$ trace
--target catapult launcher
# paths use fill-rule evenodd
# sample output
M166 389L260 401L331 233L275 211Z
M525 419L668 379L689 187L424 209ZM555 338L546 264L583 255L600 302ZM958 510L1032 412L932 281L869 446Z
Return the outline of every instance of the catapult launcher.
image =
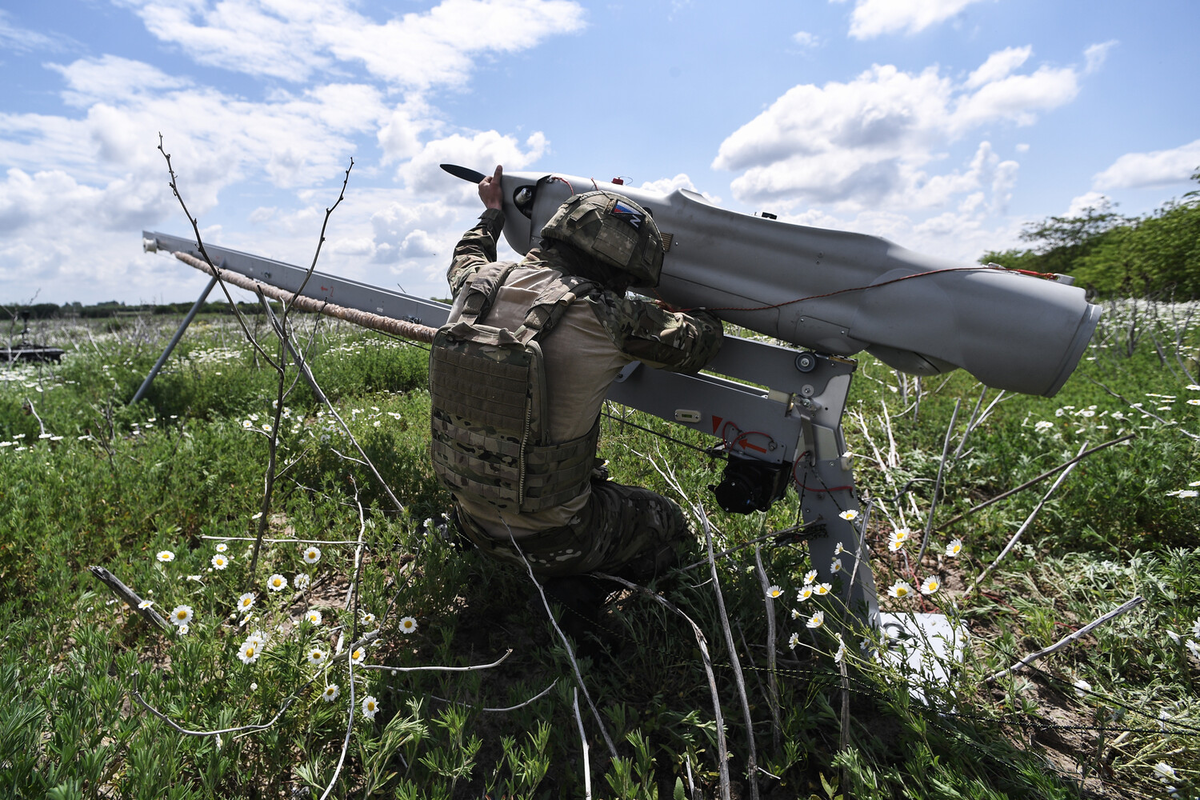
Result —
M878 625L876 589L863 542L863 518L840 422L857 362L848 357L865 350L896 370L922 377L962 368L989 387L1052 397L1074 371L1099 320L1100 312L1066 276L1027 274L998 267L956 264L918 254L873 236L807 227L721 209L693 191L679 190L666 194L561 174L515 172L503 174L505 239L521 255L539 242L541 228L571 194L603 188L632 198L652 215L664 237L663 277L653 296L676 309L709 308L727 323L762 334L763 339L727 336L721 352L702 374L686 375L650 369L635 361L616 378L607 398L716 438L715 450L727 459L722 480L712 490L726 512L763 512L793 487L797 492L811 559L822 580L832 582L831 563L841 559L841 599L867 624ZM442 326L449 306L316 272L305 282L305 269L218 247L205 246L216 267L317 301L419 326ZM144 232L145 250L171 252L191 264L200 253L193 240ZM484 175L467 168L443 165L451 175L477 183ZM160 362L160 366L190 321L190 314ZM216 284L214 276L197 307Z

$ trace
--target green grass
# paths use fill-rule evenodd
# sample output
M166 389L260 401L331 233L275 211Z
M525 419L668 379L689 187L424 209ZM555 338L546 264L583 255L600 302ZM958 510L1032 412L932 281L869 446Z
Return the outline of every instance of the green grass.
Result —
M333 779L346 737L351 681L346 657L318 659L376 629L364 662L387 670L354 669L354 723L332 797L581 797L584 790L583 746L575 713L576 675L526 576L457 546L444 531L448 500L428 468L424 350L349 327L301 325L316 379L405 510L398 514L334 416L289 371L278 433L279 473L268 515L267 538L320 540L321 557L310 565L299 543L264 543L255 575L249 572L279 387L277 375L225 319L196 322L142 404L127 405L176 323L156 316L110 329L63 324L47 337L70 352L62 364L3 370L0 404L0 795L19 797L319 797ZM947 685L931 684L860 647L863 632L846 637L845 678L834 661L833 625L813 631L804 626L818 602L793 600L810 565L804 544L762 549L767 578L786 590L779 600L764 599L751 547L716 565L754 725L747 731L707 566L681 575L659 588L703 629L711 653L738 796L749 797L748 756L754 740L762 797L997 797L1162 796L1156 764L1170 764L1183 797L1200 787L1194 622L1200 617L1199 498L1175 495L1199 480L1200 407L1188 404L1197 337L1161 308L1129 355L1122 308L1113 308L1081 367L1057 398L1005 397L946 466L937 524L1072 457L1079 448L1134 431L1134 441L1098 452L1076 468L976 595L964 594L1048 490L1050 480L936 532L922 564L914 565L952 409L962 399L950 452L956 451L981 387L963 373L905 383L874 359L862 358L844 423L861 493L877 502L867 536L882 605L892 611L938 611L970 626L971 644ZM718 793L717 729L699 647L682 618L636 594L615 596L605 611L599 654L579 661L584 681L620 757L613 762L585 699L578 698L596 797L711 797ZM717 512L707 489L721 467L695 451L606 419L601 445L616 478L706 505L720 549L795 523L794 493L764 516L736 517ZM159 631L89 575L89 565L105 566L164 614L186 604L194 614L186 635ZM1137 595L1145 604L1031 668L988 685L983 679ZM777 618L779 728L775 731L768 689L767 603ZM933 574L942 580L937 594L893 601L884 591L897 580L918 583ZM263 729L203 737L184 735L145 709L138 697L182 728L203 731L273 723ZM641 416L638 423L704 446L693 434ZM488 665L512 650L496 667L466 671L400 671L412 667ZM896 526L919 531L898 553L886 546ZM238 657L254 630L265 640L252 664ZM672 470L687 498L669 486L650 461ZM373 721L361 716L366 694L381 706ZM1100 385L1166 420L1148 419ZM849 747L842 748L842 700L847 702ZM265 587L273 573L289 581L278 594ZM251 615L237 611L245 592L255 592ZM952 538L964 542L957 558L943 554ZM223 539L227 567L212 566ZM909 693L916 684L930 701L926 707Z

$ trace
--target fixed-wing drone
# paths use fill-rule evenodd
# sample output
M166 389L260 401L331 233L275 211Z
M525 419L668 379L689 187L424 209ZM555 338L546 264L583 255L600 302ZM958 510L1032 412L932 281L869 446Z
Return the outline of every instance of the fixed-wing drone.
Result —
M1053 396L1074 371L1101 314L1066 277L946 262L911 252L878 237L802 226L721 209L693 191L677 190L668 194L563 174L514 172L503 174L505 238L522 255L538 243L541 229L561 203L574 193L604 188L628 196L650 212L664 237L663 272L654 296L675 309L707 308L728 322L773 338L779 343L730 336L704 374L684 375L629 365L612 384L609 399L713 436L727 461L722 481L713 488L723 510L740 513L766 510L792 486L798 491L811 559L822 581L831 581L834 559L841 563L841 600L872 625L878 616L874 579L864 554L859 503L840 423L856 363L848 357L865 350L902 373L929 375L963 368L987 386L1028 394ZM276 287L348 308L436 327L445 322L449 306L321 273L305 281L305 269L218 247L206 246L216 266ZM193 240L144 232L144 248L199 256ZM484 176L468 168L443 165L450 174L476 183Z

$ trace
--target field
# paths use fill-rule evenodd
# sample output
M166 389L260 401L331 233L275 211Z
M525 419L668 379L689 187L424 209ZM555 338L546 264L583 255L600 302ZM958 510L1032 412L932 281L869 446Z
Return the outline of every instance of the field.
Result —
M599 630L565 643L529 576L459 546L447 525L448 499L428 467L427 353L419 346L308 316L293 322L319 392L303 378L260 315L244 331L225 316L196 321L142 403L128 404L179 320L157 317L44 323L37 340L69 351L60 365L0 367L0 796L162 798L399 797L809 798L1194 797L1200 792L1200 553L1199 547L1200 367L1194 305L1124 301L1110 305L1081 367L1055 399L999 395L961 372L917 381L861 357L844 424L861 494L873 507L865 533L883 609L902 614L935 611L971 631L961 660L910 671L871 630L834 634L840 612L820 599L798 600L810 564L804 542L750 541L797 524L795 492L766 514L742 517L720 513L706 486L719 480L720 463L695 449L712 443L619 408L603 421L602 449L615 479L660 490L695 512L695 563L645 591L615 585ZM971 509L1095 447L1131 435L1082 459L1051 492L1063 470L980 510ZM108 569L149 606L132 609L89 571ZM1082 627L1138 596L1144 602L1087 632ZM1066 637L1066 645L1018 670L996 674ZM706 559L706 532L719 555ZM830 624L810 626L819 608Z

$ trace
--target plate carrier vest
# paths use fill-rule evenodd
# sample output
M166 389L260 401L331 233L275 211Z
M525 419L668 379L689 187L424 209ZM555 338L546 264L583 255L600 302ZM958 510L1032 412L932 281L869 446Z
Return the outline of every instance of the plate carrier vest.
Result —
M533 513L562 505L586 491L593 471L599 432L599 418L587 435L566 442L550 444L546 381L540 341L550 332L577 298L600 289L594 281L563 274L540 294L515 332L483 324L501 286L517 264L492 264L482 269L467 287L461 318L440 328L433 338L429 371L431 402L431 446L433 467L438 478L453 494L465 494L484 500L499 509L517 513Z

